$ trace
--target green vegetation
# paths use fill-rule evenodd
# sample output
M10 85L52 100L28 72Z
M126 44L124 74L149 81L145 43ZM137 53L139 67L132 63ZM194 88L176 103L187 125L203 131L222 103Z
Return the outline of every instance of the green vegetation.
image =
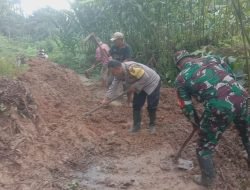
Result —
M25 71L28 67L27 65L21 65L19 66L15 65L15 60L10 59L0 58L0 76L13 77L15 78L17 76Z
M186 49L192 52L206 49L206 53L214 53L221 56L232 56L237 58L233 67L248 74L248 60L250 52L250 4L249 0L181 0L174 1L170 0L156 0L152 1L138 0L75 0L71 5L72 11L57 11L50 8L44 8L37 11L31 16L24 17L18 1L8 0L3 0L0 4L0 35L0 57L13 57L20 53L28 57L35 56L38 49L44 48L49 55L51 60L71 68L81 73L91 65L94 61L95 46L90 42L83 42L83 40L89 33L93 32L105 42L110 43L109 39L114 32L119 31L123 32L128 43L132 46L135 60L142 63L147 64L150 59L154 57L157 63L157 70L165 82L172 82L176 75L176 71L173 61L173 52L178 49Z

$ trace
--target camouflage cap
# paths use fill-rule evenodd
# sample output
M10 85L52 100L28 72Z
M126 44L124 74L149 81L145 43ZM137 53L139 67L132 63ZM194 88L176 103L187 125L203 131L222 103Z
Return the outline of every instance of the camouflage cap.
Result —
M181 51L177 51L174 56L175 62L177 66L181 60L186 57L190 57L191 56L189 52L185 50L179 50Z

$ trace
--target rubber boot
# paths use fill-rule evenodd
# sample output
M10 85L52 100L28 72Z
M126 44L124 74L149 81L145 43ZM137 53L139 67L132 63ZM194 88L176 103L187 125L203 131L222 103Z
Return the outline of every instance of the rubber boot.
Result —
M247 121L249 116L247 116L246 120L242 121L243 120L237 121L239 120L234 121L235 125L239 132L239 135L241 138L242 143L246 151L247 155L246 162L247 160L248 169L250 172L250 144L249 129L249 125ZM248 105L249 103L249 98L247 101ZM249 106L250 105L246 106L249 107Z
M155 109L153 110L148 110L149 118L150 122L149 123L149 127L148 127L150 134L154 134L156 131L155 126L156 114L156 110Z
M215 175L214 167L213 164L212 155L208 155L205 157L200 156L197 152L197 156L201 171L201 175L198 175L194 176L194 182L200 185L207 187L212 187L214 181Z
M141 112L137 110L133 110L133 127L129 129L129 132L134 133L138 132L140 130L141 124Z
M249 147L248 156L247 163L248 167L248 171L250 171L250 149Z
M245 149L248 155L247 161L248 167L249 172L250 170L250 143L246 143L248 144L244 144Z

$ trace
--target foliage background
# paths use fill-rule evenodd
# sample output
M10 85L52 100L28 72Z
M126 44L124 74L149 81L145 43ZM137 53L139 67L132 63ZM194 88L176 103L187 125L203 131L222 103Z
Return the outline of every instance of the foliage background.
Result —
M178 49L186 49L192 52L200 49L205 54L212 52L222 56L233 56L237 58L236 64L235 68L241 68L247 73L246 61L249 56L250 48L250 42L249 38L250 28L250 0L156 0L152 1L138 0L75 0L71 5L72 10L57 11L49 7L41 9L35 12L30 16L25 16L20 7L20 1L16 0L2 0L0 3L0 40L1 44L0 57L14 57L20 53L28 57L36 55L38 49L43 48L47 51L51 60L71 68L81 73L91 65L94 61L95 45L90 42L84 43L84 38L92 32L93 32L105 42L111 45L109 40L112 34L117 31L125 33L126 41L132 46L135 60L142 63L147 64L153 56L157 62L156 69L166 83L169 82L170 85L176 75L176 70L173 61L173 52Z

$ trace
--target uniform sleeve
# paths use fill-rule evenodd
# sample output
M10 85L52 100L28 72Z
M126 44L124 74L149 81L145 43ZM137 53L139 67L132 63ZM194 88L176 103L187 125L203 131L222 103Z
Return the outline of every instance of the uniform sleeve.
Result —
M218 56L213 55L213 56L208 57L210 60L215 62L220 66L221 66L223 70L227 72L229 75L235 79L235 73L234 75L233 71L227 62L223 59Z
M116 92L119 85L121 81L119 80L115 77L107 92L106 93L106 98L112 99L113 97L114 99L115 92Z
M183 77L179 75L176 80L175 83L176 88L177 92L177 99L179 107L181 108L184 115L192 122L197 123L198 121L197 122L196 112L193 105L191 95L187 87L186 88L186 83L184 78Z
M138 82L136 82L132 85L139 91L141 91L144 85L143 85L145 81L145 79L143 81L139 79L142 79L143 76L145 78L146 74L144 69L141 66L137 65L133 65L128 68L128 71L130 75L131 76Z
M234 73L230 66L223 60L221 60L221 65L225 71L229 73L229 75L235 79L236 78Z

